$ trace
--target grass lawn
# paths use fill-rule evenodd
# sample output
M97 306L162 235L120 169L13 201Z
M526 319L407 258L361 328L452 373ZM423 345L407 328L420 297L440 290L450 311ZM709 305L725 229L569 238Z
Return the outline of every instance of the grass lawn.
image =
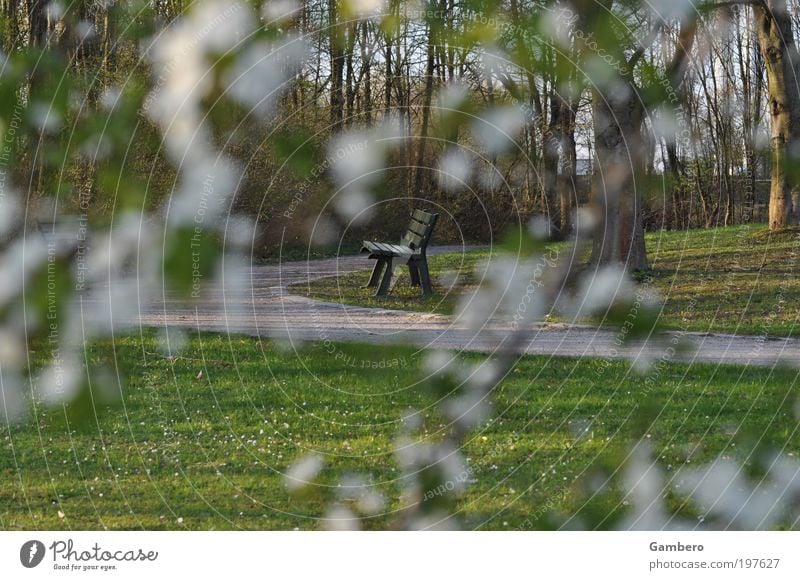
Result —
M90 362L117 364L128 377L123 403L82 424L69 423L63 410L33 409L33 418L25 424L0 428L0 529L316 529L324 509L320 493L293 499L285 491L281 474L293 460L310 448L326 454L328 467L321 475L319 491L330 494L340 475L361 472L388 498L387 510L397 509L400 486L392 450L401 415L411 407L427 413L431 438L441 427L432 410L433 396L416 382L419 354L416 350L356 345L311 346L294 354L253 338L203 334L190 340L181 357L169 359L159 354L155 334L97 342L89 351ZM475 479L458 503L467 528L502 529L546 527L578 512L586 525L610 526L622 512L622 498L613 490L585 502L587 485L611 470L634 438L646 434L654 444L665 472L672 476L681 465L693 465L721 454L746 459L751 435L767 435L777 447L794 454L800 453L798 424L791 411L798 394L797 371L671 364L649 379L631 373L626 362L525 357L495 393L495 416L464 447ZM365 528L384 528L390 517L382 515L363 521ZM377 355L397 362L373 369Z
M769 234L762 223L743 226L647 234L646 239L653 283L665 300L661 321L664 326L702 332L752 334L773 336L800 336L799 311L800 285L800 228ZM405 271L391 296L378 298L372 296L373 290L362 288L369 276L368 271L320 279L311 283L293 286L291 291L322 300L369 306L449 314L453 312L459 292L472 287L480 276L473 271L493 255L488 249L457 254L436 256L429 259L437 295L422 299L418 288L411 287ZM554 312L547 318L560 321L559 313ZM456 275L459 283L451 283Z

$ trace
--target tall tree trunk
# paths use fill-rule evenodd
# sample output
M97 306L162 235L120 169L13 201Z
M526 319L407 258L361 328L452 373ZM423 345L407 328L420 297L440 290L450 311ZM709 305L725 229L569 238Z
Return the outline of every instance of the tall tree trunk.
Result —
M560 225L563 237L568 236L572 225L572 199L576 196L577 186L576 182L577 174L577 149L575 137L577 98L573 98L568 102L563 103L561 135L561 150L563 158L562 166L566 169L559 188L560 210Z
M430 119L430 112L432 101L434 73L434 61L436 46L436 27L432 22L428 31L427 56L426 63L424 93L422 109L422 118L418 143L413 191L411 191L409 197L420 195L423 191L423 177L425 169L425 153L426 143Z
M562 97L557 93L554 82L549 95L549 116L543 146L544 200L546 207L546 215L551 225L558 233L558 237L562 237L562 229L559 199L558 182L559 151L561 142L562 116L563 106Z
M363 95L365 123L367 127L372 127L372 86L371 77L372 53L368 54L367 49L369 26L369 21L365 20L362 24L361 51L361 65L364 70L364 95Z
M595 148L600 170L596 172L593 193L595 205L601 216L601 226L597 230L594 240L592 256L593 261L600 264L623 263L627 269L635 271L648 269L642 220L642 203L641 186L635 178L642 173L643 165L641 154L643 144L641 132L643 113L641 105L635 96L637 92L630 88L626 91L618 88L617 95L594 94L592 106L595 138Z
M357 31L357 21L353 19L347 24L347 33L345 57L345 112L345 124L350 125L353 121L355 102L355 94L354 65L353 61L355 44Z
M329 13L331 69L331 91L330 130L334 132L339 130L342 125L344 100L343 89L343 77L344 59L343 40L338 20L338 0L329 0L328 5Z
M763 4L756 5L754 9L759 46L767 69L770 114L771 118L771 141L772 167L769 210L769 229L774 230L781 229L797 222L797 211L792 205L800 209L800 190L786 166L790 163L797 163L797 152L800 145L800 91L797 86L800 58L794 42L791 18L786 8L786 0L764 0Z

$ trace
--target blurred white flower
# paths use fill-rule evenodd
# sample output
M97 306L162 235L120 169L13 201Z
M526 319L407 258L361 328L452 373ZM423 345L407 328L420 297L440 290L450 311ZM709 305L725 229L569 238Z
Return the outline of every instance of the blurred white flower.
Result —
M384 156L383 148L373 135L365 131L350 131L338 135L329 142L328 149L328 156L331 161L332 172L336 182L342 186L348 186L353 182L358 180L361 185L369 184L375 181L377 177L374 173L382 169Z
M681 130L678 118L673 107L660 107L651 118L653 119L653 132L656 137L662 138L673 144Z
M65 9L63 3L57 0L53 0L46 5L45 10L48 19L52 21L56 21L61 19L65 13Z
M254 29L256 19L253 11L249 4L235 0L205 0L198 3L191 11L186 23L191 29L195 38L194 43L208 50L221 53L228 51L244 40Z
M16 297L21 293L24 282L28 280L31 274L38 269L47 258L47 246L41 235L37 232L32 232L23 238L18 238L12 242L0 256L0 305L5 304L10 300Z
M499 154L513 147L518 133L526 123L524 111L518 106L509 105L492 109L480 119L475 121L471 124L472 130L478 144L490 154Z
M456 424L464 431L468 431L478 426L487 420L491 411L491 405L487 393L475 390L471 390L465 393L456 395L451 395L439 404L445 416L451 421Z
M469 98L469 93L465 84L460 82L449 82L438 94L440 108L444 110L453 110L460 111L462 104Z
M662 530L668 527L669 518L663 497L667 490L667 486L660 469L652 457L652 451L650 445L645 441L641 440L636 444L631 452L628 464L625 470L623 480L628 499L632 505L631 513L628 514L620 525L620 529L633 530Z
M273 111L279 91L287 80L289 71L294 69L294 65L302 60L305 54L305 48L301 39L285 35L280 45L264 42L255 43L245 49L237 58L234 65L225 77L230 96L242 104L248 107L264 118Z
M61 115L53 109L51 105L39 102L34 102L30 107L29 111L32 124L40 131L51 134L57 132L61 127L63 123Z
M423 370L429 378L434 379L457 372L460 366L457 356L454 352L439 350L432 350L425 353L422 363Z
M302 7L300 3L296 0L269 0L262 5L261 14L264 19L267 23L282 22L293 18L297 16Z
M169 357L173 357L179 355L185 348L188 343L188 338L185 332L179 328L169 327L164 327L159 329L156 338L158 351L162 356Z
M707 467L681 470L676 489L694 500L699 508L714 515L722 527L746 530L764 530L773 528L775 524L783 519L796 517L797 505L793 505L795 514L787 509L800 492L800 463L783 456L768 460L769 470L767 476L759 479L755 486L751 485L745 476L745 468L731 460L719 459Z
M373 203L373 199L371 195L364 191L360 190L347 190L337 194L333 201L335 209L345 220L358 223L368 220L371 215L371 207Z
M460 149L454 148L450 148L439 157L437 179L440 185L444 190L452 192L463 190L467 185L472 172L473 161L468 154Z
M80 20L76 27L76 34L81 41L85 41L94 38L96 34L96 30L94 24L86 20Z
M23 393L21 382L15 372L10 371L7 365L4 365L0 382L0 424L12 424L20 422L27 416L27 402Z
M19 225L22 212L22 206L19 199L19 195L16 190L9 188L5 196L0 197L0 240L8 235Z
M563 47L568 47L571 41L570 36L570 32L574 15L571 11L563 9L547 9L543 11L538 27L540 34L547 38L553 38L555 42Z
M329 509L325 515L323 521L324 528L331 531L357 531L359 528L359 523L357 518L353 512L346 507L339 504L334 504Z
M584 316L605 313L615 302L628 300L634 295L634 283L627 274L623 266L619 265L609 265L601 268L592 275L586 275L583 279L581 288L576 299L576 315Z
M284 483L286 488L290 493L298 491L302 489L310 483L313 482L322 470L325 464L323 458L318 454L314 453L310 453L296 460L288 469L284 476Z
M544 216L534 216L530 221L528 225L528 230L534 238L541 240L545 240L549 238L552 232L552 225L549 219Z
M352 14L357 17L362 17L371 15L376 13L385 6L385 0L345 0L347 7Z
M68 403L77 396L82 382L83 370L78 358L72 353L62 353L58 353L58 358L54 359L40 372L37 383L39 397L46 406L53 406Z

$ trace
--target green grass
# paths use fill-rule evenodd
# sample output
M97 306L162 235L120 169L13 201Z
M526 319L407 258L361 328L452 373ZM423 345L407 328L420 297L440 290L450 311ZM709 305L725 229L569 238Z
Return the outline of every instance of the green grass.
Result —
M364 472L396 509L400 492L397 466L391 453L402 413L413 407L426 413L431 438L443 428L433 411L433 395L416 382L419 353L411 348L378 349L371 345L316 345L294 354L253 338L204 334L191 340L180 358L169 359L159 354L155 335L98 342L89 349L89 362L116 364L129 378L123 402L82 424L68 423L64 411L35 408L29 422L0 430L0 529L316 529L328 500L323 493L290 498L280 476L293 460L310 448L326 454L328 466L319 480L323 486L336 485L338 475ZM626 362L525 357L495 392L494 418L474 434L465 447L475 479L458 502L468 528L493 529L549 527L578 512L586 525L610 525L620 513L620 497L614 491L585 502L586 485L609 470L636 435L648 434L666 471L723 454L747 459L748 434L768 434L779 448L797 455L800 445L790 407L797 399L797 371L673 364L664 366L651 378L631 374ZM381 516L363 521L366 528L384 528L390 518ZM380 360L391 361L382 368L372 368Z
M302 261L319 259L332 258L343 255L357 254L361 246L360 242L354 241L347 241L338 245L305 245L297 243L293 243L280 246L270 246L263 248L261 252L256 252L253 257L255 264L276 264L293 261Z
M647 244L653 284L665 301L660 320L665 328L679 328L691 331L779 336L800 336L798 301L800 294L800 228L770 234L761 223L747 226L647 234ZM379 298L372 297L373 290L362 288L368 278L368 271L327 278L292 287L292 291L318 299L357 305L449 314L453 312L459 293L473 288L480 276L472 271L493 256L487 249L459 254L435 256L429 260L432 276L437 285L437 294L428 298L421 298L419 289L410 286L407 274L403 273L392 295ZM440 281L452 279L456 273L460 282L454 286ZM559 320L559 313L553 312L547 319Z

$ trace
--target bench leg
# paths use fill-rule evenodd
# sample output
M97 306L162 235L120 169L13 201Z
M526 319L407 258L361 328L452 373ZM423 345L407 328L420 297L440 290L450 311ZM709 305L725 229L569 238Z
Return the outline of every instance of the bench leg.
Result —
M418 262L417 267L419 271L423 293L425 295L429 295L433 294L433 291L428 268L427 260L423 258L423 259Z
M409 272L412 286L420 286L420 276L418 267L416 261L411 260L408 264Z
M396 263L392 271L388 289L389 293L392 291L399 277L398 272L403 263Z
M382 296L387 294L390 289L390 284L394 273L393 260L394 259L390 258L385 261L386 268L385 270L379 286L374 296Z
M381 275L383 271L386 264L385 259L378 258L373 268L372 273L368 282L365 287L366 288L373 287L377 286Z

